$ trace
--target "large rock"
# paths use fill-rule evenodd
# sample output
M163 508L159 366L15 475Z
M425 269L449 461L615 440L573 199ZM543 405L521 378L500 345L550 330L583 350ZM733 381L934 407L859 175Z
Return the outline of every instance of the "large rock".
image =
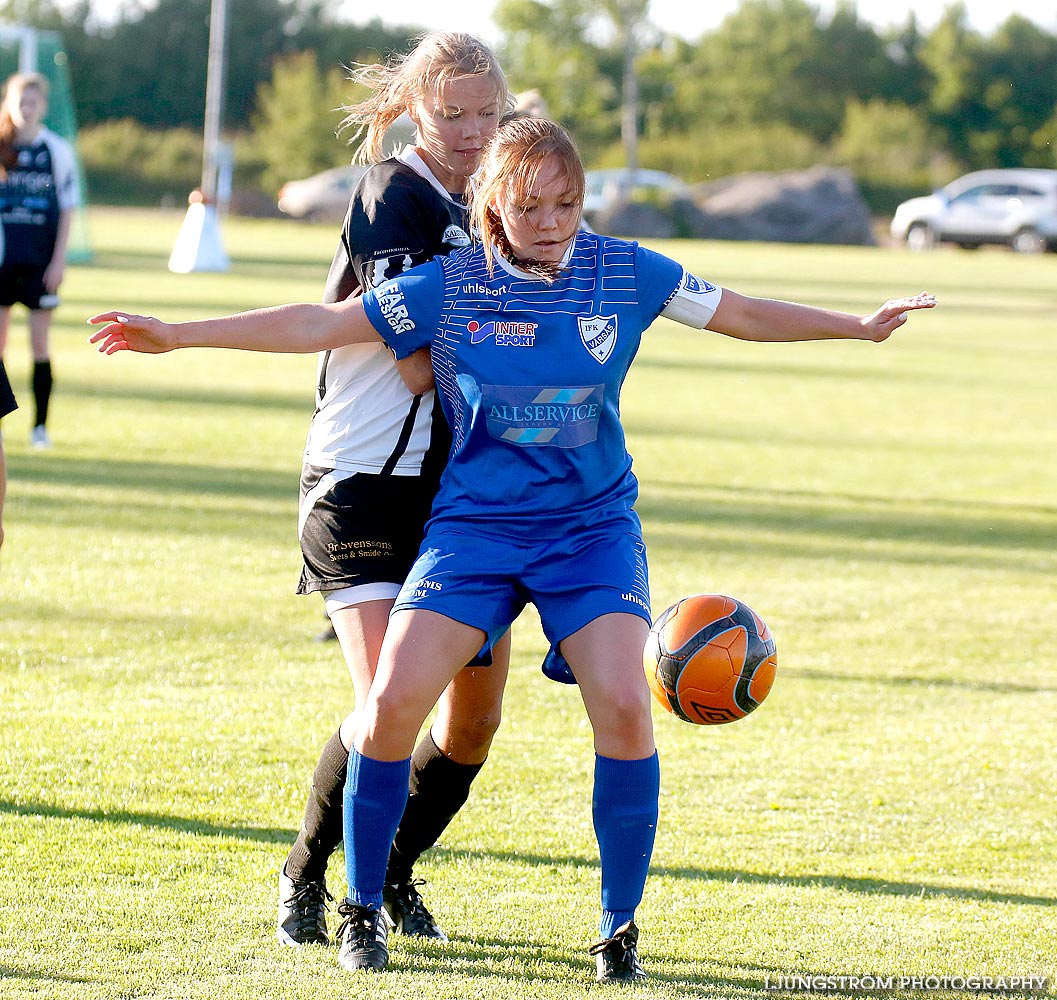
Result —
M692 200L681 196L664 203L616 200L599 211L586 214L586 221L596 231L607 235L639 239L697 238L704 223L702 214Z
M876 245L876 239L869 211L850 172L844 169L817 167L802 171L740 174L694 188L694 200L699 211L694 221L698 238L777 242Z

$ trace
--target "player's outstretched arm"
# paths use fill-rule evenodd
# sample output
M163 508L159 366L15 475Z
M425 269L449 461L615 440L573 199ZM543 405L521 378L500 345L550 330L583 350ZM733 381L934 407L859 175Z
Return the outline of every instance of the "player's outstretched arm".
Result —
M139 353L159 354L180 348L199 347L223 348L275 353L313 353L355 343L367 343L381 340L357 299L330 304L294 304L244 312L225 317L179 323L166 323L156 318L113 310L90 317L88 324L106 324L90 336L89 342L97 345L100 352L108 355L127 350Z
M927 292L888 301L869 316L860 316L782 301L748 297L724 289L716 311L707 325L707 329L739 339L764 342L790 342L833 339L855 339L882 342L906 322L911 311L933 308L936 304L936 297Z

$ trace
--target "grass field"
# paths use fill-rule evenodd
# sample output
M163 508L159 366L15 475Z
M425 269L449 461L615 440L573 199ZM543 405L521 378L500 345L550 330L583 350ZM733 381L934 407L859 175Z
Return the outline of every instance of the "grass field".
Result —
M656 612L687 592L725 591L745 599L770 622L781 658L775 689L758 713L731 726L696 730L656 710L662 766L661 826L640 919L648 998L781 996L799 989L797 977L893 976L889 996L955 994L900 985L898 977L1047 976L1057 976L1057 659L1053 653L1057 615L1057 258L948 251L922 256L884 249L657 243L699 273L739 290L866 312L888 297L929 288L941 302L883 344L746 345L657 323L626 385L624 414L638 473ZM173 275L165 268L182 216L95 210L90 219L94 262L70 269L55 327L54 450L30 451L24 318L17 314L6 361L24 408L3 421L10 479L0 587L0 998L251 1000L262 998L569 998L600 995L584 949L595 938L599 870L590 819L591 737L575 690L544 681L537 668L545 643L531 610L518 622L504 724L467 807L423 865L427 899L453 941L419 946L394 938L391 972L373 979L341 973L333 949L286 950L274 942L275 886L319 748L350 704L351 688L334 645L311 642L323 621L319 601L297 597L296 492L301 449L312 408L314 358L191 352L161 358L101 357L87 347L85 317L110 305L179 318L319 296L334 242L332 227L227 219L228 275ZM334 860L331 889L343 890L343 865Z

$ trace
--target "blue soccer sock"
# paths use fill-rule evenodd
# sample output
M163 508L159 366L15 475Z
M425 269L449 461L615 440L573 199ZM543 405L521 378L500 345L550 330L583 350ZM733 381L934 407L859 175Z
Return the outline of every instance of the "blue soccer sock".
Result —
M391 762L374 760L361 754L354 748L350 753L343 801L344 815L344 840L349 899L358 905L380 907L387 861L394 836L408 798L410 758Z
M656 751L651 757L638 760L622 760L596 755L593 807L593 819L600 852L602 916L599 931L604 939L612 937L615 930L634 917L635 910L641 899L652 854L658 817L659 781L659 760Z

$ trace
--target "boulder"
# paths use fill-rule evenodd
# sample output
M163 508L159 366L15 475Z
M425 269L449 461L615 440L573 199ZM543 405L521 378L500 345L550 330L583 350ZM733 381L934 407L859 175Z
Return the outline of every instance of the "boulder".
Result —
M860 245L876 245L876 238L869 210L851 173L844 168L816 167L805 170L776 173L745 173L694 187L694 199L698 212L694 221L697 238L755 241Z
M704 216L690 198L679 197L663 203L617 199L602 209L587 216L586 221L596 231L607 235L638 239L698 238L698 233L704 224Z

